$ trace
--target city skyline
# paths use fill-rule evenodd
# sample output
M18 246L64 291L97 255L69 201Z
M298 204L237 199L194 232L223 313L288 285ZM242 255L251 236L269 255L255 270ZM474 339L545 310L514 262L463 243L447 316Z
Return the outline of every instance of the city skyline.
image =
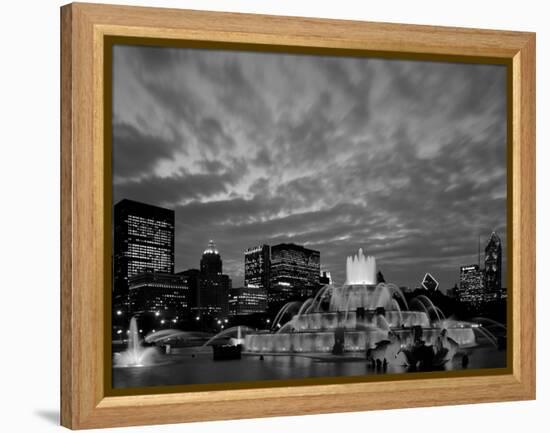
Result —
M289 246L304 249L303 245L297 244L290 240L285 243L274 245L260 244L246 249L243 253L244 258L243 263L243 273L245 277L239 287L247 287L246 270L247 263L252 255L257 256L264 256L263 260L257 264L263 267L262 277L267 279L262 283L258 280L260 273L260 269L255 269L255 276L250 275L252 287L261 287L265 289L269 287L273 276L272 264L271 256L273 247L277 248ZM186 269L173 269L171 273L180 274L190 271L211 272L222 275L222 264L223 258L221 253L218 249L213 239L210 239L206 248L202 253L198 266L193 266ZM478 264L473 263L470 265L459 264L459 278L456 285L462 282L462 273L464 268L470 268L475 267L481 272L485 273L487 266L491 266L498 258L499 262L503 260L502 251L493 257L488 256L494 247L495 243L498 243L498 248L502 248L499 234L493 231L487 238L484 249L486 254L482 260L481 242L481 235L478 239L478 252L477 256ZM146 209L154 207L146 203L136 202L126 199L122 199L119 203L115 204L115 208L125 205L129 202L131 207L143 207ZM426 272L420 284L414 285L405 285L410 289L423 287L427 290L425 286L426 277L433 280L433 276L428 272ZM322 266L321 255L321 251L310 251L319 254L319 278L323 277L327 270ZM499 274L498 282L494 288L487 288L487 290L492 291L507 287L501 283L501 275ZM159 207L155 208L162 213L175 213L171 209ZM437 288L441 289L443 293L453 289L453 287L444 288L440 286L438 281L434 281L433 284L437 283ZM205 262L205 258L209 260L208 253L215 253L214 263L209 261ZM213 267L212 270L208 271L207 267ZM482 262L484 262L484 268L480 267ZM177 231L171 235L176 236ZM261 264L267 259L267 263ZM487 285L484 281L483 286ZM174 256L173 250L171 255ZM228 275L231 279L232 275ZM298 285L295 287L302 287Z
M501 66L365 59L117 46L113 58L113 200L128 198L175 209L175 267L177 271L198 267L200 255L212 238L224 258L224 272L230 275L236 287L243 284L244 250L256 245L292 242L321 252L321 268L330 271L335 281L342 284L346 257L361 247L376 258L387 280L400 285L418 286L426 272L431 272L445 290L458 282L460 266L477 262L477 237L496 231L501 235L503 250L503 286L506 278L506 70Z

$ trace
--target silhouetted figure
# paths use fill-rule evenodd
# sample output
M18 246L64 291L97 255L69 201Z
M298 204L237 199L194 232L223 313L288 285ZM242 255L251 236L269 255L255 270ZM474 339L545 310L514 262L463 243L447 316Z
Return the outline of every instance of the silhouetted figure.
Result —
M195 358L195 354L193 352L191 355L192 358Z
M382 364L381 360L379 359L377 359L376 362L376 370L381 370Z
M342 355L344 352L344 341L345 337L344 330L343 328L339 328L335 330L334 334L335 342L332 349L332 354L335 355Z
M383 371L385 372L387 371L388 363L385 357L382 364Z
M373 352L373 348L369 348L366 350L366 354L367 366L369 369L374 369L376 365L376 361L374 357L372 356Z
M414 350L416 358L418 359L418 364L417 366L419 370L429 370L433 367L434 355L435 355L432 347L426 345L424 341L419 341L415 346Z
M434 368L435 354L434 347L426 345L426 341L422 340L423 332L422 328L419 326L412 327L414 343L407 348L402 350L406 357L409 371L429 371Z
M469 363L469 358L467 354L463 355L461 363L463 368L467 368Z
M413 338L415 342L415 343L421 341L422 339L423 331L421 326L415 325L417 326L413 326Z
M262 361L264 360L264 356L262 355L260 355L259 360Z

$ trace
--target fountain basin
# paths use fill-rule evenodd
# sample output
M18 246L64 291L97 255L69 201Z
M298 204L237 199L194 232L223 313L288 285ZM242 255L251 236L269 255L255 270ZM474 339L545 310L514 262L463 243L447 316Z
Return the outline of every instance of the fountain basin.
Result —
M244 346L244 351L255 353L331 353L335 343L335 331L303 331L297 332L266 334L249 334L245 337ZM344 330L344 352L366 352L367 349L375 347L378 342L388 340L390 331L372 327L364 330ZM474 332L472 328L449 328L446 334L461 346L467 346L475 344ZM400 345L408 346L414 344L414 333L412 328L398 328L390 330L397 338ZM434 345L441 334L442 329L437 327L423 329L422 338L427 345Z
M342 328L350 330L373 327L393 328L405 326L406 327L419 326L426 328L430 326L430 321L426 313L414 311L385 311L383 316L372 310L359 312L355 311L342 311L323 313L310 313L297 316L293 321L291 327L298 331L314 331L331 330Z

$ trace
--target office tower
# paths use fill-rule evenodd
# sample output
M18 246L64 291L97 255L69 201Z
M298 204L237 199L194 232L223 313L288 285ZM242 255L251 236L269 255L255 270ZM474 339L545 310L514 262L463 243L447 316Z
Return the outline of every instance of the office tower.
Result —
M261 287L253 287L249 286L247 287L234 288L230 290L229 301L229 315L246 315L265 312L267 308L267 291Z
M271 248L271 258L270 285L268 293L268 304L274 308L286 302L293 300L302 300L307 298L313 296L319 287L320 263L320 255L319 251L312 250L296 244L289 243L276 245Z
M229 291L231 288L231 280L228 276L223 274L222 261L221 257L213 241L211 240L206 250L205 249L200 261L200 267L199 286L196 309L199 313L204 314L218 315L222 317L228 315L228 303Z
M488 300L500 298L502 293L502 249L501 240L495 232L492 232L485 248L485 258L484 262L485 266L485 289Z
M456 294L458 299L461 303L466 304L470 307L479 308L484 301L484 273L480 270L478 265L470 265L460 267L460 283Z
M321 286L327 285L328 284L332 284L332 282L331 273L327 271L322 271L319 277L319 282Z
M439 283L430 273L426 273L421 283L422 287L429 292L434 292L439 287Z
M196 312L199 305L200 287L200 277L201 273L199 269L189 269L177 273L174 275L182 276L186 278L189 289L188 296L188 303L189 307L192 312Z
M229 291L231 288L231 279L226 275L201 275L199 286L198 304L196 308L201 314L209 314L213 315L226 316L228 312L228 303Z
M130 311L134 314L152 313L166 317L177 317L181 319L189 314L189 284L186 276L159 272L145 272L129 278L129 297Z
M123 199L114 206L113 222L114 226L113 253L113 303L128 307L128 299L129 279L143 272L153 272L174 273L174 212L175 211L130 200Z
M202 274L215 275L220 275L222 272L222 260L220 255L213 241L214 240L210 240L207 248L204 252L201 258L200 263L200 270Z
M244 254L244 259L245 263L244 270L244 286L252 288L259 288L265 291L269 291L270 265L270 247L267 245L261 245L247 249Z

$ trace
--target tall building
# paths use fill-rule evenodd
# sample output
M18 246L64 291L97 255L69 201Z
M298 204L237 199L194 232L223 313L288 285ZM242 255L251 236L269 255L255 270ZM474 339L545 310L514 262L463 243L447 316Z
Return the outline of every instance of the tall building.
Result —
M429 273L426 273L421 283L422 287L429 292L433 292L437 290L439 286L439 282Z
M202 274L215 275L221 275L223 266L221 257L213 241L214 240L210 240L207 248L204 252L201 258L200 263L200 270Z
M484 262L485 266L485 289L488 300L493 299L497 299L501 297L502 289L502 249L501 240L495 232L492 232L485 248L485 258Z
M275 308L284 303L292 300L305 299L314 295L319 288L320 283L319 279L320 273L320 255L319 251L312 250L296 244L289 243L276 245L271 248L271 259L270 282L268 294L268 305Z
M234 288L230 290L229 301L229 315L246 315L266 312L267 306L267 291L261 287L253 287L249 286L247 287Z
M176 275L185 277L189 288L188 297L188 303L190 310L194 312L198 309L199 303L200 282L200 278L201 272L197 269L187 269L189 270L182 271L175 274Z
M479 308L485 299L484 294L484 273L480 270L478 265L470 265L460 267L460 282L456 292L456 296L460 302L467 305L472 308Z
M231 288L231 279L226 275L201 275L199 286L198 300L196 310L203 314L210 314L224 316L228 315L228 307L229 291Z
M266 293L269 289L270 267L270 247L267 245L260 245L255 247L247 249L244 254L245 265L244 268L244 283L246 287L263 289Z
M210 241L208 247L204 251L200 261L200 265L199 288L197 296L197 304L196 309L201 313L224 316L228 314L228 303L229 291L231 288L231 280L228 276L223 274L222 259L213 241Z
M149 313L153 313L182 318L189 313L189 286L187 277L183 275L176 275L167 273L155 272L145 272L129 278L129 296L130 310L132 314Z
M328 271L322 271L319 277L319 282L320 286L323 286L328 284L332 284L332 280L331 273Z
M113 303L128 308L129 279L144 272L153 272L174 273L174 211L172 210L130 200L124 199L117 203L114 207L113 272L114 276L113 293Z

